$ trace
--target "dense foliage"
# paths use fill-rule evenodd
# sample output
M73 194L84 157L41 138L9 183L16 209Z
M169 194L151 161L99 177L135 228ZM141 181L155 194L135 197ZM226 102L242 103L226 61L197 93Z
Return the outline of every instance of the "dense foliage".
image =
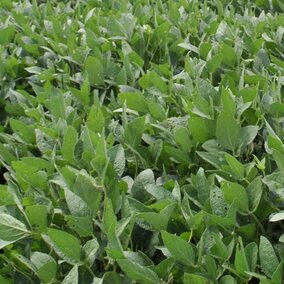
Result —
M0 189L0 283L145 283L218 283L223 284L246 283L280 284L283 278L284 246L284 102L284 3L280 0L232 1L164 0L98 0L58 1L0 0L0 166L2 178Z

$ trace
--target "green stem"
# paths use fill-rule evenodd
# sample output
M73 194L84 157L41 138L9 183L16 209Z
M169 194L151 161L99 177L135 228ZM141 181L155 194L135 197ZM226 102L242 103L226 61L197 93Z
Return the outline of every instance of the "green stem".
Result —
M24 271L19 268L18 267L14 262L5 256L1 254L0 253L0 258L1 258L6 262L10 264L14 269L14 270L23 275L32 282L33 280L31 276L30 278L30 275Z
M85 265L85 266L88 271L92 276L94 279L96 276L90 267L86 264Z
M254 220L258 226L263 236L266 236L267 234L267 233L263 226L257 217L253 214L252 215L252 216Z

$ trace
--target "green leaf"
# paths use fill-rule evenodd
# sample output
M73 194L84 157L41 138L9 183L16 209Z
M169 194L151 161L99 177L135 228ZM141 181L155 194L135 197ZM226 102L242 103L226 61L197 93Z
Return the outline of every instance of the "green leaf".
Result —
M223 58L223 55L221 53L217 53L217 54L213 56L210 60L207 61L207 66L208 70L210 73L214 73L220 66L222 62Z
M269 135L267 138L267 144L270 150L271 149L275 149L279 151L281 151L283 147L283 145L280 139L276 135L274 136Z
M251 126L246 126L241 128L240 131L240 142L243 148L244 147L245 147L251 143L252 143L256 136L258 132L259 128L258 126L253 126L249 125Z
M25 237L29 235L30 233L27 229L24 223L21 222L10 215L9 215L5 213L0 213L0 249Z
M164 188L160 186L158 186L154 184L147 184L145 187L146 191L152 195L156 200L159 200L172 199L173 197L172 193L167 190Z
M221 186L226 202L229 202L227 203L232 204L235 199L240 212L244 213L248 213L248 204L249 204L248 200L248 196L246 191L243 186L240 185L236 183L228 182L223 182Z
M44 205L33 205L31 206L27 206L25 210L26 213L28 217L30 224L35 227L34 228L36 231L41 232L45 231L45 230L47 226L47 216L48 212L47 211L47 207Z
M47 231L48 235L42 235L43 238L51 247L57 254L60 257L70 264L80 264L81 250L80 243L78 239L72 235L61 230L50 228L48 228Z
M270 105L270 110L272 115L277 118L280 118L284 116L284 105L283 103L275 102Z
M96 258L97 252L98 251L100 246L99 245L98 241L96 239L92 239L88 241L87 241L83 247L83 250L85 254L87 263L91 266L92 266Z
M173 161L177 163L181 163L187 165L191 162L190 161L188 155L185 154L184 151L180 151L182 150L175 148L177 147L168 146L164 146L164 149L166 153L171 159Z
M165 231L162 231L162 237L164 244L170 252L177 260L178 261L188 266L193 266L195 262L195 253L194 249L191 244L187 242L180 237L175 235L173 235Z
M50 100L50 111L52 114L55 120L56 121L58 121L60 119L65 119L66 113L66 107L63 95L61 93L57 93L52 96Z
M259 255L261 267L262 270L267 277L271 278L274 273L276 270L279 264L279 262L274 250L273 246L267 238L263 236L260 237L259 250Z
M90 84L97 85L103 85L104 83L104 67L99 58L91 56L89 56L86 60L84 66L84 70L88 77Z
M258 257L258 247L256 243L252 242L253 243L248 244L244 249L247 261L249 266L249 270L253 272L255 271L257 265Z
M237 55L233 47L230 46L224 43L221 47L220 50L221 54L223 55L222 62L227 65L231 67L234 67L237 62Z
M201 80L199 82L199 95L194 96L193 99L193 101L190 105L189 103L190 109L190 111L199 117L208 118L206 119L211 119L213 118L212 109L211 109L208 101L205 96L202 95L203 91L206 94L205 88L207 87L208 89L208 86L206 86L207 83Z
M261 48L257 53L255 56L254 61L254 68L255 68L260 71L261 69L269 66L270 62L270 60L266 50L263 48Z
M162 121L166 119L166 113L162 105L157 103L148 103L148 107L150 112L154 119L159 120L157 121Z
M282 220L284 220L284 211L279 211L281 212L271 214L269 217L269 221L272 222L278 222Z
M13 251L11 254L15 262L16 261L22 268L27 269L31 272L36 273L36 269L32 262L28 258L23 255L18 253L19 252Z
M190 150L190 146L191 146L189 142L190 140L190 135L188 130L186 127L182 127L183 126L179 127L176 127L178 128L174 129L174 137L175 141L180 149L185 152L187 152Z
M237 282L233 276L229 275L226 275L222 277L221 278L219 282L219 284L237 284Z
M57 266L57 264L53 257L47 254L40 252L33 252L31 256L31 262L33 263L37 270L37 274L41 281L45 282L43 283L48 283L52 282L52 280L56 278Z
M100 205L102 197L102 193L101 192L97 186L95 181L89 174L84 171L80 171L79 173L75 173L77 174L75 182L73 189L74 193L78 196L86 203L88 207L91 211L94 217L95 216L96 216L98 212Z
M46 173L42 171L37 171L37 168L27 164L21 161L16 161L11 163L13 168L16 172L17 177L19 181L22 181L22 187L23 185L24 184L28 184L42 191L46 190L48 187Z
M223 107L223 111L227 112L228 113L235 114L236 112L236 107L235 98L232 93L230 89L228 89L222 88L221 95L221 99Z
M246 271L250 271L250 268L247 259L246 255L242 242L239 243L241 244L237 244L236 249L235 256L235 260L234 262L236 270L239 272L241 276L245 276L246 275L245 273Z
M28 0L22 1L0 0L0 283L91 283L95 284L166 283L213 283L230 284L243 283L279 284L283 279L284 241L283 225L284 197L284 37L283 0L229 1L169 0L116 0L82 1ZM261 231L269 245L265 251L265 241L260 241Z
M226 163L223 152L221 153L216 151L216 153L210 149L209 152L199 151L195 152L203 159L207 162L212 165L216 168L218 169L222 169L222 168ZM203 146L204 148L204 143Z
M104 203L104 214L103 216L104 226L107 232L111 227L114 222L116 227L117 222L117 218L114 212L113 206L111 200L107 198L105 198Z
M201 42L201 43L199 47L199 53L202 58L202 59L206 60L208 54L212 48L212 44L209 42Z
M122 281L124 281L124 277L123 277L119 274L118 273L113 271L108 271L110 272L106 272L103 277L102 283L105 284L121 284L125 283ZM96 284L95 281L94 284Z
M157 265L155 267L155 271L161 279L162 278L166 278L170 273L175 263L175 258L171 257L168 258L162 261Z
M17 158L11 153L10 152L1 142L0 144L0 158L3 163L5 163L9 165L11 165L11 162L16 160Z
M283 282L283 262L284 261L280 262L275 272L273 273L272 278L273 283L281 283L282 280Z
M131 261L135 263L139 264L143 266L152 266L153 264L152 260L147 256L147 255L140 251L136 252L130 251L124 251L123 253L126 258Z
M76 130L71 126L68 126L66 133L65 132L62 148L62 155L64 159L71 163L75 161L75 157L74 152L75 152L75 148L78 138L78 134Z
M62 282L62 284L78 284L79 282L78 266L76 264L69 272L65 277Z
M210 190L210 205L214 214L214 215L221 216L225 216L226 212L227 212L226 207L227 209L227 204L225 201L224 194L220 188L216 186L213 186Z
M13 282L11 282L2 276L0 274L0 282L3 284L10 284Z
M149 149L150 152L152 157L153 157L154 163L155 166L158 163L159 159L161 156L161 155L163 148L163 141L160 139L158 139L154 141L150 144Z
M198 142L203 143L211 138L213 138L213 134L215 133L215 122L206 118L198 117L190 117L189 120L189 129L194 139Z
M71 216L70 217L69 215L64 218L68 225L68 227L75 231L80 237L88 237L92 236L93 232L93 221L90 215L84 216L83 217Z
M15 27L14 27L11 25L4 28L4 27L1 28L0 33L0 44L2 45L6 45L12 42L13 42L13 40L15 33Z
M184 282L182 283L187 284L193 284L191 283L198 284L210 284L214 283L214 282L205 277L201 276L203 275L193 274L185 273L184 276Z
M244 178L244 174L245 170L244 166L234 157L231 155L227 153L225 153L224 156L226 160L229 165L232 172L236 177L241 179Z
M121 102L126 102L127 107L138 112L146 113L148 112L148 108L147 101L143 95L137 92L131 92L127 93L120 93L118 96L118 97Z
M127 124L125 128L125 142L134 147L135 149L139 145L144 131L145 119L145 117L138 117Z
M64 193L66 202L69 210L73 216L78 217L90 216L90 212L88 207L85 201L77 195L72 192L71 190L65 189L64 188Z
M167 226L170 218L176 206L175 202L174 204L171 204L166 207L158 214L159 213L149 212L144 212L137 215L137 217L142 219L142 220L147 222L153 229L159 231L167 229Z
M27 125L23 122L19 120L14 119L10 119L10 125L13 131L19 135L26 143L30 144L34 144L36 140L35 135L35 130L33 126L31 125Z
M119 236L117 232L117 218L114 212L114 211L111 199L105 198L104 203L104 214L103 216L104 230L107 236L108 242L108 247L112 249L115 249L118 254L118 256L114 258L123 258L123 256L122 251L123 251L121 243L119 239Z
M228 248L224 243L220 234L214 233L212 235L214 240L214 244L211 249L210 251L212 255L212 256L216 256L218 258L224 259L228 259L230 256L230 252Z
M103 113L102 108L101 108L97 106L93 105L90 110L88 115L87 122L88 129L94 132L95 133L102 133L103 130L105 126L105 118Z
M127 276L132 280L138 281L142 283L149 284L155 284L160 283L160 280L156 273L152 270L151 269L141 265L128 260L121 259L117 260L117 261L120 267Z
M120 144L114 146L108 150L108 154L110 158L110 161L114 168L114 169L119 177L120 177L123 175L125 168L126 163L125 162L125 155L124 148Z
M248 198L249 204L249 208L250 212L255 212L257 209L261 199L263 190L262 185L262 181L260 177L256 177L247 187L246 190Z
M202 168L200 168L197 173L196 176L195 186L198 190L197 195L198 193L198 199L203 205L210 197L210 185L205 175L204 169Z
M80 93L79 98L84 105L87 106L89 105L90 97L89 98L90 94L90 84L88 78L86 78L81 86L81 88L79 93L79 95Z
M199 51L197 47L189 43L181 43L177 45L183 48L194 52L198 54L199 54Z
M224 111L222 112L221 112L217 119L216 126L216 135L218 142L224 146L225 148L234 152L236 149L240 144L240 126L234 118L233 115L225 111Z
M170 24L168 22L164 22L161 24L157 27L156 27L153 35L153 39L156 40L157 43L159 43L163 41L165 41L166 38L170 28Z
M108 25L109 31L111 35L116 37L117 38L121 39L125 39L127 38L127 34L126 30L122 24L116 19L112 17L109 20Z
M281 172L284 172L284 154L283 154L279 151L275 149L273 149L272 153L273 157L276 162L278 167Z
M155 72L151 72L150 75L150 79L152 83L162 94L166 94L168 89L166 82Z
M119 85L127 85L127 74L126 69L124 66L117 75L116 79L116 83Z
M240 89L238 94L243 98L244 103L251 102L255 99L258 93L258 91L256 87L246 87L242 89Z
M21 161L25 163L29 168L35 169L35 171L45 170L49 173L53 172L53 165L51 165L49 161L41 158L35 157L24 157L20 159L22 160Z
M96 144L96 156L99 158L103 158L101 159L107 160L107 147L105 137L105 135L103 134L96 136L96 140L97 140L95 144Z
M150 185L155 183L154 174L152 170L148 169L147 169L143 171L136 177L132 186L131 189L132 196L136 199L142 202L146 201L151 197L149 193L148 194L146 188L149 184Z

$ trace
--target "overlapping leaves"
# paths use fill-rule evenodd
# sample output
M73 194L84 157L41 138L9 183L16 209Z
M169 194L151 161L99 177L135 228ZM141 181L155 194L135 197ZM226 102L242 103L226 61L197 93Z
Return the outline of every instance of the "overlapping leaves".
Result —
M283 231L284 183L283 112L283 4L279 1L206 1L61 1L0 1L0 122L0 167L3 178L0 188L0 283L140 283L245 283L259 279L260 283L281 283L283 278L284 244Z

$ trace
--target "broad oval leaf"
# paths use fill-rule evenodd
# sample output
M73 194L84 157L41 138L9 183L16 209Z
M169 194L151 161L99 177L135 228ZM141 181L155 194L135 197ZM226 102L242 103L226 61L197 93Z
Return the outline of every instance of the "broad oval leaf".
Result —
M115 145L115 146L109 149L108 154L110 158L110 161L113 165L114 169L119 177L121 177L125 169L125 155L124 148L121 146L123 145Z
M24 237L29 235L30 232L26 228L25 224L16 219L12 216L5 213L1 213L0 216L0 248L2 248Z
M240 185L236 183L230 182L223 182L221 188L224 194L225 200L230 204L232 204L235 199L238 207L238 210L243 213L248 213L248 196L246 191L243 186Z
M182 283L187 284L213 284L213 281L212 281L205 277L200 274L201 275L197 274L193 274L185 273L184 276L184 282Z
M92 266L96 258L96 255L99 248L99 244L97 240L96 239L92 239L92 240L87 241L83 247L83 250L85 254L85 258L87 262L88 262L90 266Z
M84 70L87 75L88 75L88 79L91 84L100 85L104 84L104 67L99 59L95 57L89 56L86 61L84 66Z
M37 270L37 274L40 279L45 283L50 283L54 278L55 280L57 269L57 264L53 257L47 254L40 252L34 252L31 256L31 262L33 263Z
M79 278L78 267L76 264L69 272L65 277L62 283L63 284L78 284Z
M261 199L262 195L263 188L262 187L262 180L260 177L256 177L247 187L246 190L248 198L249 204L249 208L251 212L253 212L257 209Z
M72 191L65 188L64 191L65 199L67 203L67 205L72 215L76 217L83 217L88 216L90 215L90 211L85 201L80 197L72 192Z
M151 184L154 184L155 182L153 170L147 169L139 173L139 174L134 181L134 182L131 188L131 192L133 197L138 200L142 202L144 202L152 197L151 196L148 192L147 193L146 187Z
M59 256L67 262L71 264L81 264L80 258L81 256L81 248L80 243L78 239L72 235L61 230L50 228L48 228L47 231L48 235L42 235L43 239L51 246L58 255Z
M137 148L137 147L140 143L144 129L145 121L145 117L138 117L127 124L125 128L125 142L135 148Z
M130 93L120 93L118 96L120 101L125 102L126 102L127 107L131 109L139 112L146 113L148 112L148 108L147 101L143 95L139 93L132 93L128 92Z
M138 281L145 284L155 284L160 283L160 279L159 278L155 272L149 268L125 259L119 259L117 261L120 267L127 276L132 280Z
M274 213L269 216L269 221L272 222L276 222L284 220L284 211L279 211L281 212Z
M175 235L173 235L165 231L162 231L162 237L164 244L170 252L177 260L178 261L188 266L193 266L195 262L195 253L194 249L191 244L187 242L180 237Z
M279 262L274 250L273 246L267 238L263 236L260 237L259 249L259 253L261 268L265 275L271 278L274 273L276 270L279 264Z
M239 145L240 147L240 126L237 122L232 114L225 111L224 111L222 112L221 112L217 119L216 126L216 137L220 144L222 144L225 148L234 152Z

